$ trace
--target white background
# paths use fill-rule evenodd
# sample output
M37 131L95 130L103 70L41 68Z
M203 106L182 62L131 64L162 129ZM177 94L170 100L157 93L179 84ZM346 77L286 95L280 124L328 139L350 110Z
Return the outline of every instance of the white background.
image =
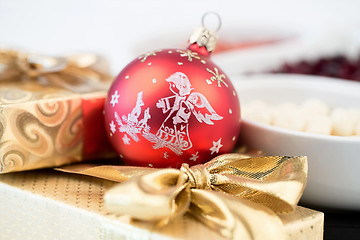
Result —
M70 52L94 52L104 54L109 60L114 73L119 71L142 50L158 47L154 40L160 41L168 36L179 38L176 43L165 42L163 47L177 47L179 42L186 42L191 31L200 24L202 15L207 11L216 11L221 15L224 29L228 26L259 26L291 29L308 33L325 32L334 29L360 29L360 1L356 0L300 0L253 0L242 1L187 0L177 1L163 0L154 1L87 0L63 0L59 1L41 0L0 0L0 46L19 48L33 52L46 54L59 55Z

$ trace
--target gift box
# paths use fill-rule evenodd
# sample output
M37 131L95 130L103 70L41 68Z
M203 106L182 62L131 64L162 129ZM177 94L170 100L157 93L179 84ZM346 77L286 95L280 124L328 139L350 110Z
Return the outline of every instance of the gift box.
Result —
M112 79L109 73L105 59L92 54L81 54L64 57L49 57L6 50L0 50L0 173L63 165L72 162L76 162L96 157L106 157L113 156L106 137L102 114L106 93Z
M1 239L85 239L89 240L94 239L199 239L224 239L221 235L205 226L190 215L180 218L162 228L155 228L153 223L131 220L127 215L117 215L109 213L104 207L104 193L116 183L111 181L81 175L67 174L48 169L5 174L0 176L0 209L1 215L0 222L2 227ZM293 214L280 214L286 233L287 239L310 239L314 240L323 238L323 225L324 217L323 213L298 206ZM260 227L258 231L265 230Z

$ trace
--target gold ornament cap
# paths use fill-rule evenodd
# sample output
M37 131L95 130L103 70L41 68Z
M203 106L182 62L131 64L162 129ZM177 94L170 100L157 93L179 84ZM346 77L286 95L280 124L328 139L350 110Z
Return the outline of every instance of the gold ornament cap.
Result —
M201 47L205 46L208 52L212 52L215 49L218 38L217 35L217 31L220 29L221 25L221 19L219 15L215 12L208 12L203 15L202 20L202 27L199 27L194 30L189 39L190 44L196 43ZM211 14L212 14L216 16L218 20L218 25L216 29L217 30L209 30L209 29L205 27L205 25L204 21L206 16L210 15Z

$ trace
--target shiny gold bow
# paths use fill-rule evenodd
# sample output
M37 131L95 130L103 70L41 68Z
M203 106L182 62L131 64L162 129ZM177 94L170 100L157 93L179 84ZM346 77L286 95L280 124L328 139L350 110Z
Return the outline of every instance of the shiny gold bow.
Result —
M37 80L44 85L57 86L75 92L87 92L97 90L107 90L108 86L108 82L112 80L112 77L109 73L108 65L105 59L97 55L91 54L80 54L63 57L54 57L32 54L10 50L0 49L0 82L13 82L15 83L21 81L22 83L28 80Z
M282 222L275 213L282 213L291 212L296 206L306 185L307 171L307 157L289 157L281 156L249 158L241 154L226 154L217 157L205 164L190 167L186 164L182 165L181 169L160 169L120 166L104 166L90 167L82 165L65 167L59 170L67 172L78 173L99 177L123 183L116 186L108 191L105 196L105 205L109 211L118 214L128 214L137 219L144 220L157 221L160 225L165 224L189 212L206 225L229 239L285 239Z

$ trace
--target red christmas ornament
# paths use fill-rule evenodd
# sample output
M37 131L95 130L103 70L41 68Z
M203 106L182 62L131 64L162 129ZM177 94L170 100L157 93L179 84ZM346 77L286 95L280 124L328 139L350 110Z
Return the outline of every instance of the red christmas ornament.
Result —
M238 137L240 126L240 108L237 94L231 82L224 72L210 60L210 52L214 49L216 41L215 33L204 28L200 28L191 36L189 49L165 49L152 51L138 57L125 67L115 79L109 91L105 106L105 124L110 141L125 163L130 165L179 168L183 162L190 165L201 164L220 154L229 152L233 149Z

